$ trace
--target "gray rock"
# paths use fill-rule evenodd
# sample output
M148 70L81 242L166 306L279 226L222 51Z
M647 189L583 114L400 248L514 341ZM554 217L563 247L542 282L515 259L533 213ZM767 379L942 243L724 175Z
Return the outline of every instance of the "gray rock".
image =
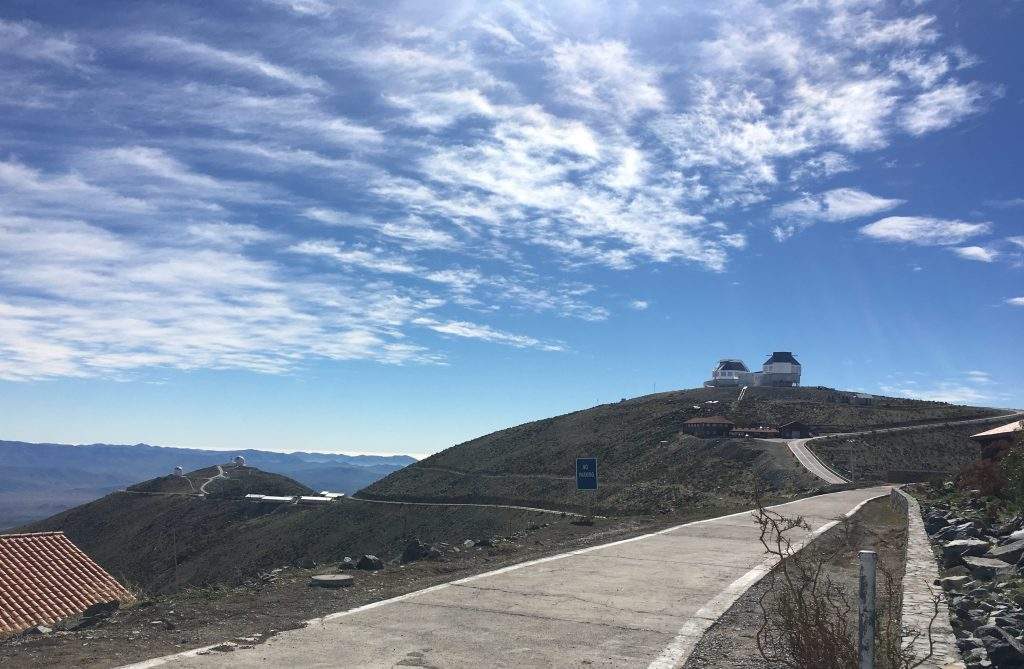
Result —
M991 543L980 539L969 538L967 539L958 539L950 541L944 543L942 548L943 560L947 567L951 567L957 565L963 557L970 556L979 557L985 554L990 549Z
M350 557L346 556L339 565L340 568L344 570L353 569L357 569L357 563Z
M990 580L1000 574L1008 573L1014 567L1003 561L990 558L980 557L965 557L961 559L971 571L974 578L981 580Z
M996 626L994 636L990 637L992 643L985 643L988 654L994 664L1001 669L1005 667L1024 667L1024 646L1006 631Z
M357 564L357 569L368 570L376 570L383 569L384 565L382 561L377 557L373 555L363 555Z
M949 526L949 522L940 511L933 511L924 516L924 525L928 534L933 534L943 528Z
M1024 554L1024 539L999 546L993 547L983 556L1005 561L1009 563L1015 563L1019 561Z
M971 577L964 575L957 576L951 576L945 577L939 580L939 584L945 589L952 590L958 590L964 587L971 582Z

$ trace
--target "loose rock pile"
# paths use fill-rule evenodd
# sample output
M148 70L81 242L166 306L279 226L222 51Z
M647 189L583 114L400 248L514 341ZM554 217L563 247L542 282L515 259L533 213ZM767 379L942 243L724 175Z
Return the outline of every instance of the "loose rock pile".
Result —
M951 613L951 622L968 669L996 668L1001 669L1024 667L1024 538L1024 517L1019 516L1004 524L991 523L986 517L984 501L976 497L958 505L942 502L928 507L924 514L924 524L942 567L939 583L945 592Z

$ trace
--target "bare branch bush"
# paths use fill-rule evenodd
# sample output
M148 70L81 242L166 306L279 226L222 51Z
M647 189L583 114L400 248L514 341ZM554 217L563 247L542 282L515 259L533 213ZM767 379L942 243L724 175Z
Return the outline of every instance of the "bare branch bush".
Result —
M759 600L761 619L755 639L759 653L768 666L792 669L858 669L857 611L854 605L857 593L850 593L830 574L829 565L858 546L858 538L863 530L859 521L842 518L827 539L816 541L801 550L797 542L811 534L810 525L801 517L787 517L766 508L758 501L754 516L760 530L760 540L770 560L777 565L765 579L767 587L762 590ZM882 564L882 590L876 613L876 666L880 669L914 669L927 658L916 659L911 650L916 637L901 625L903 597L900 577Z

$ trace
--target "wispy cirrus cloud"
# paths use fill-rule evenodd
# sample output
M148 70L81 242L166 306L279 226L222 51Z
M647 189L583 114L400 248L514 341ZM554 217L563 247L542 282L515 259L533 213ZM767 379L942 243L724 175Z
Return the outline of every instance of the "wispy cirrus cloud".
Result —
M999 257L999 253L993 249L979 246L967 246L965 247L958 247L951 249L955 254L964 259L988 263L994 262Z
M150 366L232 368L281 373L318 358L435 363L455 341L473 340L533 350L570 348L539 334L509 332L486 321L512 313L601 322L624 304L620 293L607 295L607 276L674 265L725 273L739 256L757 254L767 231L749 223L752 211L787 235L815 221L843 221L890 212L908 196L859 185L857 171L894 143L950 128L987 108L994 89L970 80L971 57L946 37L939 20L919 7L874 4L725 2L677 12L651 6L445 5L410 20L408 5L373 9L325 0L266 0L229 20L215 11L135 13L128 28L110 24L74 32L26 21L0 20L0 83L8 135L19 140L0 159L0 216L5 217L3 260L20 271L0 275L5 315L0 330L7 378L118 374ZM921 217L888 217L861 229L865 238L958 247L955 253L981 260L978 249L1009 255L1012 240L967 246L991 224ZM652 15L664 32L689 30L686 47L649 38ZM104 322L125 334L120 340L104 333ZM144 58L124 61L126 44Z
M992 226L987 222L971 223L966 221L913 216L892 216L877 221L860 228L861 235L881 241L908 243L918 245L950 245L959 244L971 238L991 232Z
M143 49L153 57L183 61L215 69L221 69L260 76L300 88L315 89L325 88L324 82L317 77L306 75L286 67L269 62L257 55L249 53L239 53L218 48L203 43L161 34L142 34L132 39L132 44Z
M806 195L799 199L774 206L771 217L786 222L773 228L776 239L782 241L795 233L798 229L805 228L818 221L838 222L861 218L888 210L904 203L901 199L879 197L857 189L849 188L839 188L815 195Z

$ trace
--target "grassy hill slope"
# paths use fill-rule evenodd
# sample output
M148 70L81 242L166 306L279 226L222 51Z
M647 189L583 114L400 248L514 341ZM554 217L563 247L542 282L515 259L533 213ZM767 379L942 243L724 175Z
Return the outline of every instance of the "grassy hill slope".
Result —
M704 388L656 394L599 406L502 430L449 448L374 483L359 493L372 498L427 501L444 499L545 505L560 508L584 508L592 498L574 490L574 459L593 455L599 458L600 491L593 496L599 509L613 513L649 512L686 506L714 505L749 498L756 487L781 498L819 488L822 482L803 471L784 445L751 440L703 440L679 434L685 422L695 416L724 415L740 425L776 425L796 419L825 430L837 431L989 416L993 410L895 398L878 398L865 407L851 403L852 393L823 388L749 388L740 402L738 388Z

